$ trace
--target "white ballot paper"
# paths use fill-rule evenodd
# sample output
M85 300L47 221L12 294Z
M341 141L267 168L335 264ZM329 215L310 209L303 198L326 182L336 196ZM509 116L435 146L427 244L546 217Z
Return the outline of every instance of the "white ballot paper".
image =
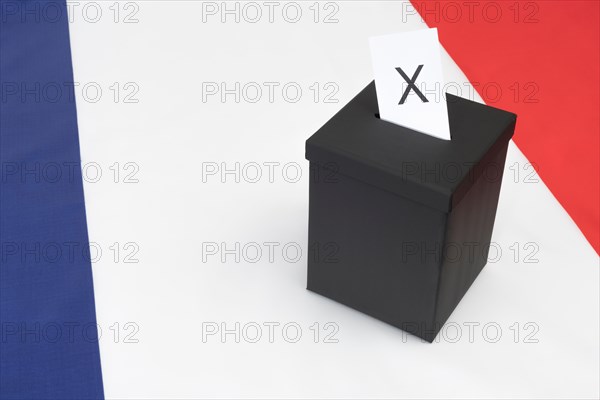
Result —
M445 84L441 60L441 51L436 28L372 37L370 37L370 44L380 118L438 138L451 140L445 94L442 92Z

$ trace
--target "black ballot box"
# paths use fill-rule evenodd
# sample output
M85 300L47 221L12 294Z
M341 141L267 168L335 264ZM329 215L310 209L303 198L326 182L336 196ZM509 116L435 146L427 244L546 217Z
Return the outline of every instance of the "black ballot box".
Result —
M452 140L443 140L379 119L375 87L372 82L306 141L306 157L310 162L308 289L432 342L440 330L487 262L508 145L514 131L516 120L515 114L447 94L446 99Z

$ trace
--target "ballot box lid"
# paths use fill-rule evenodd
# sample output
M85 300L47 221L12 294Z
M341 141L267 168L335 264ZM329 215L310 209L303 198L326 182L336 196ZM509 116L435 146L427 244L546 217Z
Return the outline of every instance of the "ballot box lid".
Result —
M362 181L444 212L449 212L457 206L478 179L501 179L503 166L494 161L497 151L505 151L507 144L513 134L516 121L515 114L449 94L445 94L452 140L444 140L379 119L375 87L373 81L306 141L306 158L324 168Z

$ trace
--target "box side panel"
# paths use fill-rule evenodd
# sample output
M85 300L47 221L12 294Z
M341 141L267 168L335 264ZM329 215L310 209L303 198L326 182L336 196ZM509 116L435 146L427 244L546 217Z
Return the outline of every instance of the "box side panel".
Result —
M447 230L444 245L444 261L442 267L437 299L436 314L436 324L438 332L446 321L483 268L487 262L488 255L498 202L508 145L508 141L499 146L495 154L490 155L483 173L477 179L469 191L457 206L449 213L448 218Z
M442 242L446 223L446 214L355 179L334 172L315 163L311 163L309 228L308 289L337 301L430 341L434 338L433 328L436 297L441 260L440 252L434 246ZM416 249L425 250L425 254L417 253Z

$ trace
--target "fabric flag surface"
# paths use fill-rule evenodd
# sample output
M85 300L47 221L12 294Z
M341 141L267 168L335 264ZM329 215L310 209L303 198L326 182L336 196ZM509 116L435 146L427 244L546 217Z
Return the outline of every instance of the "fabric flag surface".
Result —
M599 1L335 1L331 2L0 0L0 399L354 398L446 398L450 392L462 398L598 398L599 235ZM307 239L310 169L304 155L305 140L374 79L369 57L369 37L437 27L446 81L463 90L455 95L518 114L514 140L510 141L488 262L432 345L342 305L306 291L306 264L312 254Z

